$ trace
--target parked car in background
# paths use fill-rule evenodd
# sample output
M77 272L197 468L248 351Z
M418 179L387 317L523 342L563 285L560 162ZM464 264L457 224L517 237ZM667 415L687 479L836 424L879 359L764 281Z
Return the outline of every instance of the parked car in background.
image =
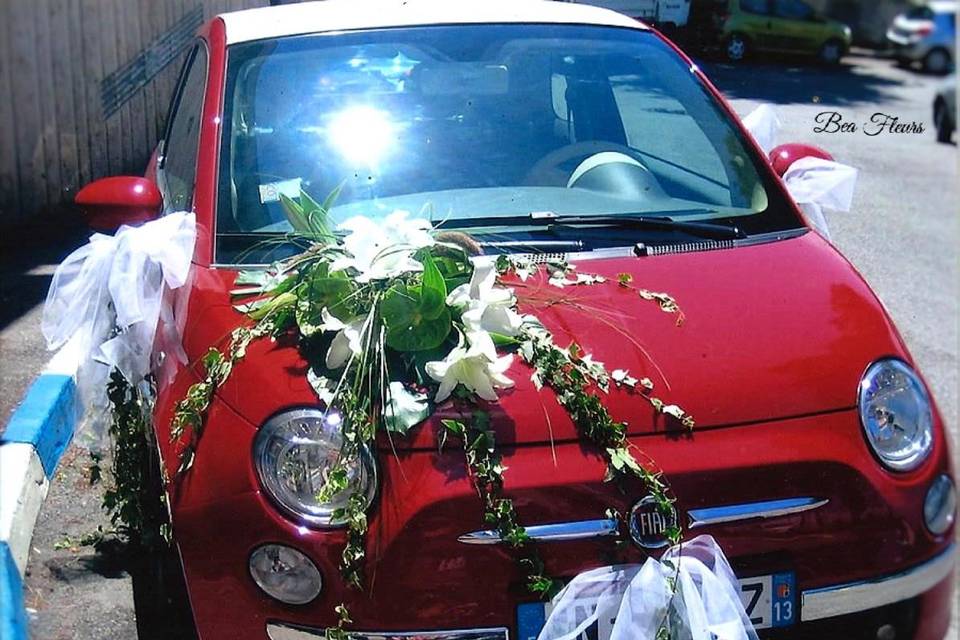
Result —
M721 31L721 36L727 58L733 61L738 61L757 51L811 54L829 65L838 63L851 44L852 34L848 25L824 17L802 0L729 0Z
M691 0L566 0L582 4L586 4L612 10L662 28L671 29L686 26L690 12Z
M950 142L956 127L957 106L956 99L957 92L956 75L951 75L943 84L935 97L933 107L933 115L938 141L946 143Z
M893 55L902 64L921 63L926 72L945 75L952 67L955 60L956 16L959 2L942 0L911 9L896 17L887 34L887 38L893 49Z

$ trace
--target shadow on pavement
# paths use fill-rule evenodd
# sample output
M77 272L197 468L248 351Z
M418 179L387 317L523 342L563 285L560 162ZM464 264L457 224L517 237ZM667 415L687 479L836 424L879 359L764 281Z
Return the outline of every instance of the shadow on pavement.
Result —
M192 640L196 638L188 597L179 560L174 550L167 553L130 558L130 563L127 568L133 580L133 593L138 635L138 640Z
M765 55L763 59L739 63L731 63L715 60L704 60L701 66L706 74L729 99L747 99L775 104L816 103L833 107L851 107L889 102L898 99L891 90L902 85L901 81L873 73L864 73L863 68L847 60L837 66L824 66L808 59Z
M65 206L45 210L32 217L30 222L15 226L0 228L0 254L2 261L0 268L0 331L44 301L53 273L52 267L60 263L68 254L87 240L90 233L76 212Z

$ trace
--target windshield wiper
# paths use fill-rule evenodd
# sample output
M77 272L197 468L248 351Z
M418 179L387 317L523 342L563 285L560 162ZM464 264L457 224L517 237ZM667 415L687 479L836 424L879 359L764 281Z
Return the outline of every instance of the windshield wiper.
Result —
M492 226L512 226L538 224L567 226L586 225L590 226L677 231L701 238L720 240L739 239L747 237L745 233L736 226L700 221L684 221L662 216L647 216L630 214L618 215L562 215L542 213L532 213L524 216L513 216L454 219L447 220L443 224L449 223L450 228L466 228Z

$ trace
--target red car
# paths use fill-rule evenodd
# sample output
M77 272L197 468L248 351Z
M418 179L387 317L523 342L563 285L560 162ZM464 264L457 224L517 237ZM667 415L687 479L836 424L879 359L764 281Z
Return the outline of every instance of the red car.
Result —
M944 423L895 326L874 293L844 257L808 226L769 162L701 71L659 34L628 18L593 7L558 2L390 3L377 5L333 0L225 14L203 26L182 73L163 142L146 178L115 178L88 185L82 199L93 226L103 228L183 209L196 211L198 234L189 294L175 310L190 365L163 358L154 421L165 473L174 478L178 460L169 433L173 405L202 374L201 356L241 322L229 293L239 270L290 256L279 195L303 190L320 198L342 185L332 216L340 221L360 212L380 221L397 208L465 232L488 254L563 255L585 271L613 278L626 271L641 285L672 294L686 314L683 326L615 287L579 287L565 293L590 313L573 313L570 305L544 306L537 313L558 339L576 340L600 360L654 379L698 421L688 436L664 428L637 397L611 390L608 407L671 481L685 535L708 533L720 541L741 581L744 605L763 638L943 638L953 596L955 484ZM437 450L437 416L369 457L355 489L369 495L368 577L364 590L348 589L337 571L345 537L313 490L294 482L272 452L289 445L286 424L317 412L318 402L293 344L257 340L214 399L192 469L168 485L173 527L198 634L205 640L316 638L336 623L335 604L348 603L357 639L497 640L536 638L548 607L526 595L516 563L482 521L480 503L457 450ZM517 386L503 394L491 417L509 469L505 485L553 575L565 578L603 564L641 561L664 545L663 520L645 511L644 494L605 485L602 457L580 444L569 417L517 360L510 373ZM309 464L326 465L337 443L320 443ZM521 308L536 306L538 284L520 291ZM627 531L606 515L610 508L629 515ZM603 624L582 637L604 639Z

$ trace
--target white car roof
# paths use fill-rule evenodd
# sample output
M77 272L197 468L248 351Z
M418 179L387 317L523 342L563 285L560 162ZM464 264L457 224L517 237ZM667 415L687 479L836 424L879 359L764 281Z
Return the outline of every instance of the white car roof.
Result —
M326 0L260 8L222 14L228 45L248 41L320 32L425 25L495 23L545 23L601 25L646 29L642 23L619 13L587 5L549 0Z
M928 3L928 5L935 13L956 13L958 10L958 2L955 0L936 0Z

